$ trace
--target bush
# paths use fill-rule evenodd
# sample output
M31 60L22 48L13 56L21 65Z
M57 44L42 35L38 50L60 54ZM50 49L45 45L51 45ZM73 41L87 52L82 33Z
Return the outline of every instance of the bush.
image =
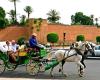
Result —
M78 35L76 39L76 41L84 41L85 39L84 35Z
M24 37L20 37L17 42L20 46L21 45L25 43L25 38Z
M96 42L99 43L100 43L100 36L97 36L96 38Z
M47 36L47 41L52 43L56 43L59 39L58 34L54 33L49 33Z

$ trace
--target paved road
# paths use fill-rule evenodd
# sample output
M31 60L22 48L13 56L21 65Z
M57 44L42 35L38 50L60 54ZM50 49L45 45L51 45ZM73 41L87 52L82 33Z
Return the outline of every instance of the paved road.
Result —
M77 71L77 65L76 67L75 63L71 63L70 61L70 63L66 63L64 67L64 71L67 75L67 77L62 76L58 71L58 67L60 66L55 67L54 72L54 77L50 77L49 72L50 71L47 71L43 73L39 73L38 75L34 76L29 75L25 70L25 67L24 66L20 66L14 71L7 71L2 75L0 76L0 80L42 80L46 79L51 80L100 80L100 60L86 60L85 62L87 66L87 68L86 68L84 77L79 77Z

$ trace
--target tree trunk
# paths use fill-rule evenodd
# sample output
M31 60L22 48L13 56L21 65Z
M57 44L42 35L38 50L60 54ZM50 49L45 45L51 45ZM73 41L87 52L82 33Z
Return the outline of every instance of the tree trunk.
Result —
M29 21L29 16L30 14L28 12L28 19Z
M17 21L16 10L16 1L14 0L14 4L15 12L15 24Z

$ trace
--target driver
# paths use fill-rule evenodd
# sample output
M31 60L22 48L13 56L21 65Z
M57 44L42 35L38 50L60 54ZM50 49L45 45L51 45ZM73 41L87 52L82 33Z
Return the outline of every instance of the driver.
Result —
M36 53L38 50L40 53L40 49L43 47L39 46L37 39L36 40L37 34L35 33L33 33L30 38L29 40L29 44L31 48L35 49Z

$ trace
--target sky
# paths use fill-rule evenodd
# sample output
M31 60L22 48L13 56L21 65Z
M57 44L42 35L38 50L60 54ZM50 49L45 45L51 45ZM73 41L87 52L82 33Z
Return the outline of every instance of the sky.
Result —
M54 9L59 12L59 16L61 17L60 22L64 24L70 24L71 22L71 15L73 15L77 12L83 12L85 15L90 16L92 13L96 19L96 17L100 19L100 8L99 10L100 6L100 0L19 0L17 3L17 9L18 19L22 14L23 16L23 14L27 16L27 15L24 10L25 6L31 6L33 9L33 11L31 15L30 14L30 18L40 18L47 19L48 15L47 17L47 13L52 9ZM7 14L10 10L14 9L13 5L14 4L8 1L10 0L0 0L0 6L3 7ZM7 15L7 19L9 16L10 15Z

